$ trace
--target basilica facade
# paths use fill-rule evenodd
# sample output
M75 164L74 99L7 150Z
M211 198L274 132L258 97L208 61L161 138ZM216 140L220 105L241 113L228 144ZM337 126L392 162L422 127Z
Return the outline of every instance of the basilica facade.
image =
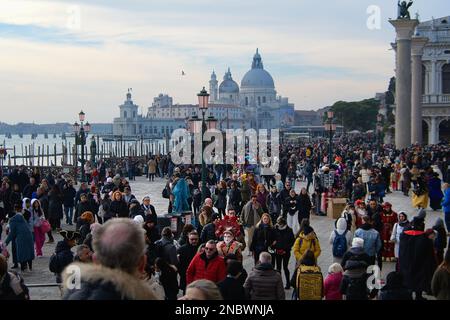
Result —
M274 80L268 71L264 69L262 58L257 48L252 61L250 70L246 72L239 86L232 76L230 68L226 71L219 85L215 71L212 72L209 82L210 103L207 116L212 116L218 120L218 128L223 129L271 129L288 128L294 125L294 105L288 102L288 98L277 96ZM159 94L148 109L145 115L138 113L139 108L132 100L130 89L124 103L119 106L120 116L114 119L113 128L113 135L134 136L138 135L163 137L171 134L175 129L188 127L188 122L191 117L196 115L200 116L198 105L190 104L174 104L172 99L169 95Z

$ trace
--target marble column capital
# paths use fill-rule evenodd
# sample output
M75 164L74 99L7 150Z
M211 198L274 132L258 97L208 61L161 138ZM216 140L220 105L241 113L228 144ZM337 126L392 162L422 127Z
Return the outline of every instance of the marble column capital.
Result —
M394 27L396 31L396 39L397 41L406 40L411 40L412 35L413 37L414 30L419 23L420 22L416 19L399 19L395 20L389 20L389 21Z

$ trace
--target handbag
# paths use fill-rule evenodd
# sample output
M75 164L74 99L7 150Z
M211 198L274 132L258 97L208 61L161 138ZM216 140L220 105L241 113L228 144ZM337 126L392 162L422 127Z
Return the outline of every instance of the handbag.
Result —
M42 221L40 228L40 231L45 234L46 233L47 233L51 230L51 226L47 219L43 220Z

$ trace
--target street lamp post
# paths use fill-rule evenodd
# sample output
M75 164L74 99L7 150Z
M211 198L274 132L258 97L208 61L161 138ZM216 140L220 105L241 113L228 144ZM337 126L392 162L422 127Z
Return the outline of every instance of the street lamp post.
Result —
M333 133L336 129L336 125L334 122L334 112L332 111L327 111L327 120L325 124L325 131L326 129L329 133L329 146L328 151L329 165L333 164L332 163L332 152L333 154L332 147L332 143Z
M85 114L82 110L79 114L80 125L76 122L74 123L73 128L75 135L75 144L76 146L80 145L81 147L81 158L76 160L81 163L81 182L85 182L85 172L84 168L85 160L85 155L84 150L86 143L86 134L90 132L91 127L88 121L84 125L85 115Z
M199 94L197 94L199 102L199 108L202 114L202 137L201 135L202 141L202 153L201 157L202 161L201 170L201 176L202 188L201 192L202 198L202 203L204 203L206 196L207 191L206 182L206 165L204 159L204 146L203 137L205 133L206 129L205 115L207 111L208 107L209 99L209 95L205 89L205 87L203 87Z

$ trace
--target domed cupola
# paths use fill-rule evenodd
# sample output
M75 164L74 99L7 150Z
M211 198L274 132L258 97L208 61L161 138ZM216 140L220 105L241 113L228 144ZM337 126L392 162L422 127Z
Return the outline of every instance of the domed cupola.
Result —
M228 93L233 93L231 94L238 93L239 93L239 87L237 83L232 79L232 74L231 76L230 68L228 68L228 70L225 74L223 78L223 80L219 87L219 94L223 93L227 94Z
M241 89L248 88L260 88L264 89L266 88L275 89L274 81L271 75L264 69L262 59L257 49L252 62L252 68L244 76L241 82Z

